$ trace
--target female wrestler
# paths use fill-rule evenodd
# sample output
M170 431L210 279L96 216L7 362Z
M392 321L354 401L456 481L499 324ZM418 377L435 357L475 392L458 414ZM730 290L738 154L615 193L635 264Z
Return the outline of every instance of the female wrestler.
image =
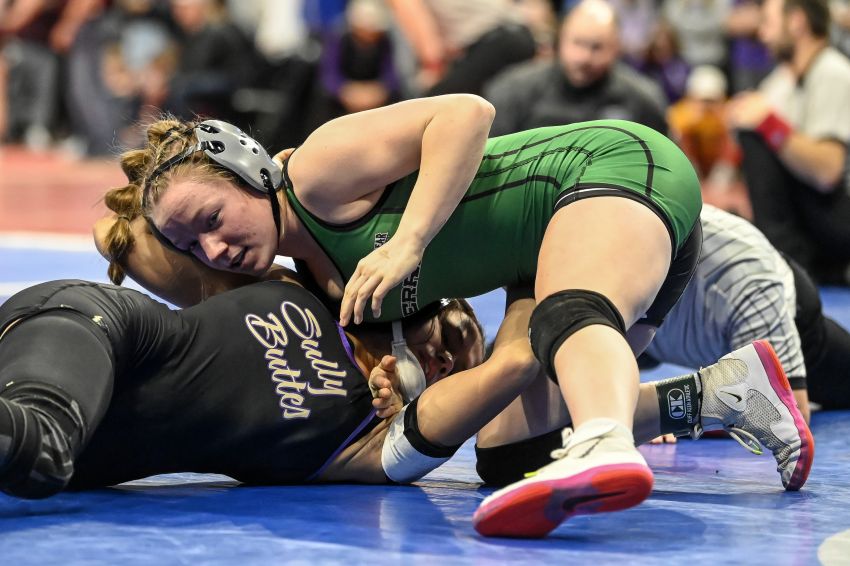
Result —
M530 308L509 310L497 340L495 359L463 373L463 380L436 384L404 408L406 417L384 422L374 416L373 401L384 412L381 395L374 401L365 377L381 353L367 351L359 341L343 333L328 310L311 293L293 283L269 281L223 293L187 310L175 311L134 290L70 279L37 285L18 293L0 307L0 489L11 495L32 498L51 496L64 488L96 488L160 473L186 471L223 473L247 483L350 481L374 483L417 479L447 459L460 444L500 411L521 389L537 365L526 344L525 335ZM441 314L407 322L407 337L420 357L426 357L450 322ZM383 370L394 370L395 358L386 357ZM503 363L511 367L512 378L501 376Z
M307 266L325 295L342 300L341 321L361 322L368 298L375 319L395 320L442 296L470 296L498 287L534 283L537 306L529 328L535 355L559 384L577 428L561 458L530 479L502 492L492 534L540 535L558 524L552 521L530 525L518 517L539 516L548 505L559 506L577 493L590 494L586 508L606 511L626 508L641 502L651 490L652 475L635 446L630 427L638 395L638 370L625 333L642 317L657 325L687 282L699 252L699 186L689 162L671 142L653 130L625 122L603 121L537 130L486 140L493 107L478 97L461 95L415 100L334 120L318 129L286 160L282 177L255 142L230 125L214 121L191 125L164 122L151 127L144 166L128 175L131 184L119 191L133 194L131 210L112 207L120 215L148 214L153 231L182 251L193 253L210 267L255 275L268 269L276 253L293 256ZM639 324L629 334L638 351L649 341L652 332ZM145 259L147 272L160 269Z
M391 420L378 421L374 414L386 415L402 406L393 392L397 360L387 355L375 368L367 388L364 370L376 360L357 340L343 333L326 308L311 294L293 283L269 281L230 291L184 311L174 311L136 291L75 279L39 284L13 296L0 309L0 490L18 497L47 497L67 487L81 489L107 486L153 474L185 471L221 473L255 484L343 481L378 483L415 481L450 457L456 448L530 383L539 370L524 336L534 301L512 300L489 360L478 367L435 382ZM754 431L768 442L794 427L790 415L783 415L767 435L749 409L712 414L710 399L728 386L731 373L720 365L746 360L749 379L784 379L779 364L758 362L754 345L695 375L642 385L640 407L634 418L641 438L647 431L668 432L686 427L733 426L750 439ZM449 306L435 317L406 319L408 337L422 357L426 342L437 348L440 333L450 332ZM669 393L678 389L688 392L687 419L671 425L658 417L680 406ZM784 408L780 401L771 400L779 412ZM369 386L378 391L376 400L369 393ZM795 467L786 462L782 475Z

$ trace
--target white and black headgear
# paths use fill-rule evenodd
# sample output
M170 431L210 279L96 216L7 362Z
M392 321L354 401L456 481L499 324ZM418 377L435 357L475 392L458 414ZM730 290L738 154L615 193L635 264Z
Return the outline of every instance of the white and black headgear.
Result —
M231 172L251 188L269 196L276 228L279 236L281 228L280 211L276 194L283 184L283 176L280 167L257 141L232 124L218 120L206 120L193 127L198 143L160 164L147 178L143 192L142 202L143 210L147 209L149 194L153 181L159 176L178 164L188 159L198 152L203 151L213 162ZM156 236L162 240L163 238L149 220Z

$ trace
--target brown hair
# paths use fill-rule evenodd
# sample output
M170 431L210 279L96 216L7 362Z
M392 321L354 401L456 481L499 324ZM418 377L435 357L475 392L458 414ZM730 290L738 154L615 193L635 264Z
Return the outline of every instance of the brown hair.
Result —
M831 20L830 6L827 0L785 0L784 5L784 10L786 14L794 10L798 9L802 11L806 17L812 35L819 38L825 38L829 36Z
M120 164L128 180L126 186L110 189L103 198L107 207L118 215L118 219L111 227L105 238L105 254L109 260L108 276L113 283L120 284L126 278L122 262L135 243L130 224L135 219L149 214L151 206L157 202L170 181L179 176L200 180L219 180L236 181L235 177L224 169L213 164L203 152L198 152L175 166L151 178L152 174L168 159L186 150L197 142L194 132L195 123L181 121L171 116L164 116L147 127L147 146L142 149L129 150L120 156Z

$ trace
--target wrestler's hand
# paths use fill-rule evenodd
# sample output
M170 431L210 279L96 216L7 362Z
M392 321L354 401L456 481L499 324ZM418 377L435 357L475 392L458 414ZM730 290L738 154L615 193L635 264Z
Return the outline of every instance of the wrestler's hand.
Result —
M653 439L649 441L649 444L672 444L677 443L677 438L672 434L664 434Z
M388 355L383 357L379 365L372 370L368 381L369 387L373 395L372 405L377 410L376 415L381 418L388 418L399 412L404 404L398 392L399 388L398 377L395 372L396 358Z
M354 273L345 288L340 311L340 325L345 326L351 319L356 324L361 323L366 304L370 297L372 313L376 318L380 316L382 302L388 292L400 283L418 267L424 253L423 247L407 239L391 238L388 242L360 260Z
M295 148L289 148L281 151L274 155L272 159L276 162L282 170L284 163L290 156L295 150Z

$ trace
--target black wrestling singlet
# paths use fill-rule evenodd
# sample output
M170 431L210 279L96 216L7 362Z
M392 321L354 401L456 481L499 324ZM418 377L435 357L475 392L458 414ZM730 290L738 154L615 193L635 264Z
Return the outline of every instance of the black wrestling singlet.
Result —
M0 328L15 318L30 316L49 308L69 308L83 313L105 331L113 347L116 369L114 388L108 410L76 463L70 488L100 487L155 474L184 471L222 473L249 483L281 483L309 481L349 443L376 423L365 376L353 360L350 344L327 309L308 291L289 283L265 282L230 291L184 311L174 311L140 293L123 288L79 281L60 281L34 287L10 299L0 310Z

